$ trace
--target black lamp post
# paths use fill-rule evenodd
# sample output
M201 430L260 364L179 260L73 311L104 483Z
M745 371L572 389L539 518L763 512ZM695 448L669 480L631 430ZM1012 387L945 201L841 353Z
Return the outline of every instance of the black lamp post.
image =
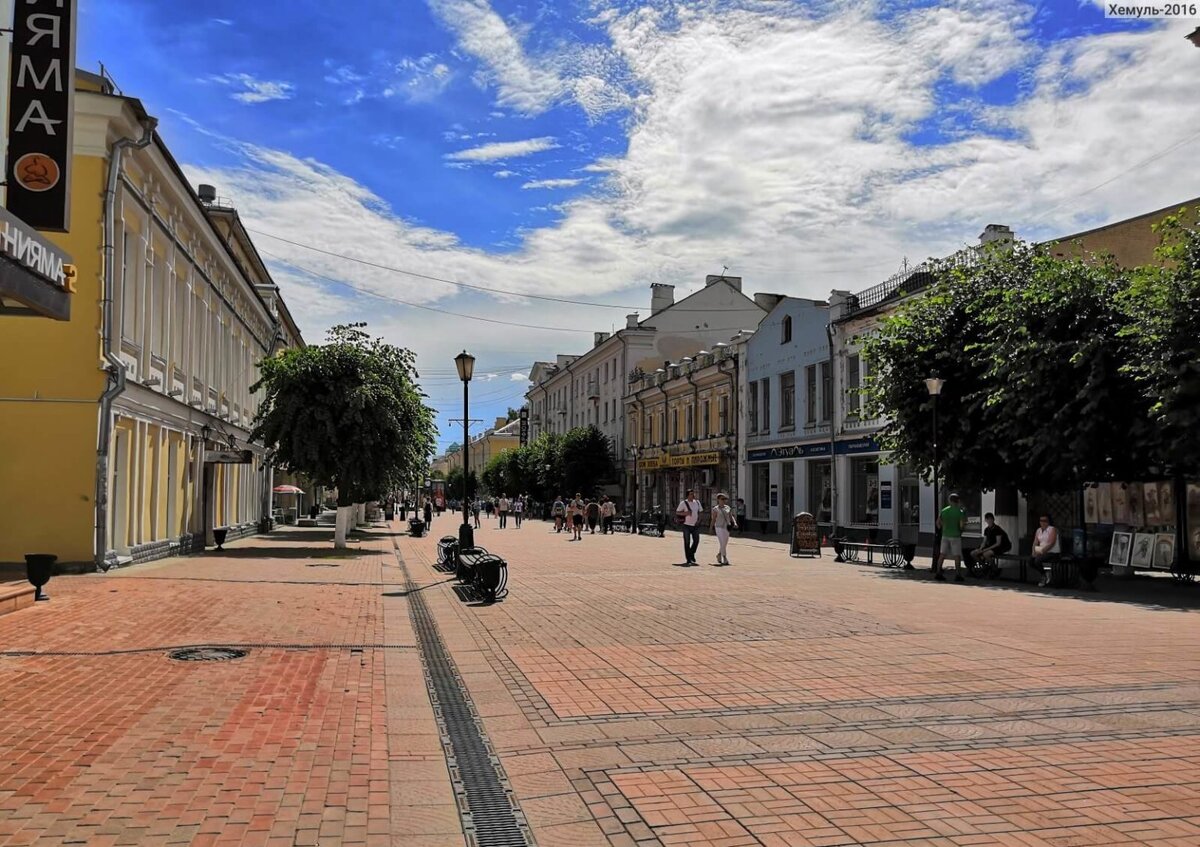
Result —
M633 459L633 483L632 487L633 503L632 517L633 525L633 532L637 533L639 509L638 508L638 497L640 481L639 472L639 448L636 444L627 448Z
M472 378L475 358L463 350L455 359L456 369L464 387L463 420L464 437L463 442L463 518L459 533L459 550L474 548L473 530L468 521L469 477L469 416L468 397L469 383Z
M940 510L940 502L939 481L940 469L938 435L938 399L945 383L944 379L932 377L925 380L925 384L932 399L933 409L933 484L934 506L933 510L934 520L934 544L933 555L935 570L937 566L939 529L937 525L937 521Z

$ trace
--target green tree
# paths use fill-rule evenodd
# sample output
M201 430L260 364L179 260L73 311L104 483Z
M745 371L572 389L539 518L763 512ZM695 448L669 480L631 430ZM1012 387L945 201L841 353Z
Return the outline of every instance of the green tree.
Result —
M434 450L436 432L433 415L416 383L413 353L370 337L362 328L365 324L338 325L328 332L326 345L289 349L260 363L260 378L250 390L264 392L251 436L269 446L273 462L310 477L318 484L338 489L338 514L335 546L344 547L353 505L382 495L423 473Z
M594 496L601 486L612 481L617 473L613 457L611 440L594 425L570 429L563 437L561 449L562 478L569 495L578 492L588 496Z
M461 467L454 467L446 474L446 493L448 498L461 499L463 487L463 471ZM473 501L479 492L479 476L473 468L468 475L468 498Z
M1200 472L1200 392L1200 230L1184 228L1179 215L1167 218L1159 228L1162 244L1158 253L1162 264L1140 268L1133 276L1132 282L1119 301L1129 320L1123 332L1135 351L1123 368L1137 383L1150 416L1156 451L1163 464L1184 475Z
M440 470L433 470L430 475L430 478L436 480L443 480L446 478L446 474Z
M1132 377L1123 367L1134 352L1122 333L1129 320L1117 301L1129 284L1129 275L1112 265L1053 257L1046 248L1018 244L1010 251L989 251L974 264L936 267L937 282L926 296L911 300L882 322L878 333L865 341L865 354L874 372L865 386L870 410L888 417L880 440L901 461L923 468L932 468L932 403L922 382L928 375L947 380L939 401L939 441L943 476L954 483L983 489L1012 485L1022 490L1069 490L1085 480L1128 477L1145 466L1149 417Z

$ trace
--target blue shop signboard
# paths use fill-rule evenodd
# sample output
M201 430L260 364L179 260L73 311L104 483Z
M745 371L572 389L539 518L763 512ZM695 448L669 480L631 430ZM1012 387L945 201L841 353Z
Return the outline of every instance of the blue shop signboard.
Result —
M830 456L830 441L778 446L748 450L747 461L752 462ZM880 448L877 442L868 436L855 439L836 442L836 452L840 455L879 452Z

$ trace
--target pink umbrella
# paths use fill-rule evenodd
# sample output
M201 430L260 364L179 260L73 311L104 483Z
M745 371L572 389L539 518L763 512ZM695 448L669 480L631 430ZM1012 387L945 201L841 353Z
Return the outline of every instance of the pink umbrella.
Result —
M273 492L279 494L295 494L297 495L306 493L303 490L293 485L283 484L285 485L280 485L273 488Z

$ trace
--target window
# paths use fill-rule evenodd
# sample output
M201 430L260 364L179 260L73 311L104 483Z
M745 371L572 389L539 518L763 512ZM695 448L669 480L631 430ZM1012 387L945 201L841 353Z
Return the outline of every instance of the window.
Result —
M729 395L722 395L719 400L719 434L724 435L730 432L729 420L730 400Z
M686 409L686 436L688 440L692 440L696 438L694 407L693 405L689 404Z
M761 431L765 433L769 433L771 429L770 388L770 379L763 379L761 382L762 406L762 412Z
M704 438L712 437L711 416L711 400L705 399L703 403L703 412L701 426L701 432Z
M821 363L821 385L822 395L821 422L829 422L831 417L833 402L832 382L830 362L826 361Z
M671 410L671 426L672 442L680 442L679 415L678 407Z
M121 259L121 333L124 338L139 344L140 340L138 333L138 318L139 312L138 305L141 299L139 295L136 274L136 266L131 266L130 245L131 235L126 231L122 236Z
M861 360L859 354L851 354L847 360L847 378L846 401L847 414L857 416L861 409L861 396L859 392L861 380Z
M782 334L781 343L786 344L792 341L792 329L793 323L791 315L784 317L782 324Z
M749 420L749 429L752 434L758 431L758 382L754 381L749 384L748 416Z
M168 328L171 318L169 299L169 280L164 252L155 252L153 269L153 301L152 306L153 324L152 348L154 354L165 359L168 354Z
M817 367L814 365L807 367L805 371L806 379L806 423L810 425L815 425L817 420Z
M852 523L871 526L878 525L879 493L879 468L877 459L873 457L851 457L851 515Z
M665 445L668 443L667 438L666 414L665 409L659 413L659 427L660 445Z
M795 374L793 370L780 375L781 417L781 428L794 428L795 424Z
M831 463L827 458L823 460L809 460L808 467L808 498L804 508L816 517L817 523L832 523L832 502Z
M769 515L769 508L770 470L769 463L757 463L752 466L752 489L753 493L752 504L752 514L761 519L767 519Z
M643 436L641 440L641 445L646 446L652 444L652 418L648 413L642 412L642 422Z
M189 298L189 293L182 278L178 276L173 276L174 294L174 316L171 328L171 357L173 367L182 371L185 330L187 325L186 316L186 310Z

